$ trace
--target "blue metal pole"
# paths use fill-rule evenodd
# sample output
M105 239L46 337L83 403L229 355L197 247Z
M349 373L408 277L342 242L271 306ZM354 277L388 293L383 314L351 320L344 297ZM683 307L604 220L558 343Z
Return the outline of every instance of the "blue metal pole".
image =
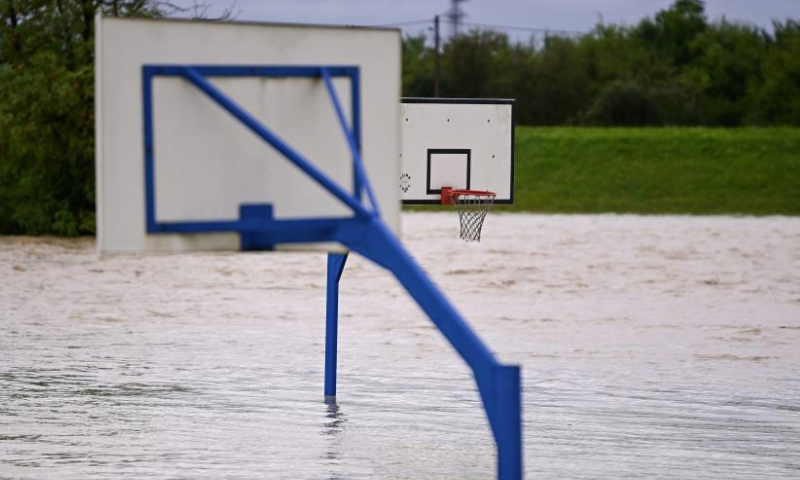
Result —
M326 310L326 335L325 358L325 374L324 397L325 403L336 403L336 389L338 334L338 305L339 283L348 255L346 254L329 253L327 264L327 287Z
M494 432L498 450L497 458L498 464L498 479L503 480L507 479L512 480L521 479L523 474L522 427L521 394L521 378L519 366L511 366L504 365L494 368L494 394L498 397L486 407L490 417L496 418Z

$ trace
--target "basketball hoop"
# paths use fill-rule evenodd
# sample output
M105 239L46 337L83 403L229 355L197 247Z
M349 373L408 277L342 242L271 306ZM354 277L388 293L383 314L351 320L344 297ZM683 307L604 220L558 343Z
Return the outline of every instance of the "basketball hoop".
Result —
M460 238L467 242L480 242L480 237L484 220L494 201L496 195L494 192L473 190L456 190L446 187L441 188L442 196L441 204L454 204L458 210L460 222Z

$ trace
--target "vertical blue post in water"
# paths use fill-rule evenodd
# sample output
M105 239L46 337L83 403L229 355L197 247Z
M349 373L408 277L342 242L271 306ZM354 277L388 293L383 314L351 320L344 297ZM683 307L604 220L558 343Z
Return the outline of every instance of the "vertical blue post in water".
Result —
M338 305L339 283L348 255L344 254L328 253L327 270L326 328L325 365L325 373L324 398L326 403L336 403L336 379L338 339Z

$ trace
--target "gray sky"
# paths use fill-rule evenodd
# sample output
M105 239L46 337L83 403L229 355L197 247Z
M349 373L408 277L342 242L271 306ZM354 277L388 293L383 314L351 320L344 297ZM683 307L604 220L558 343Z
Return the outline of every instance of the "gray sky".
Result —
M463 6L467 22L557 30L588 31L602 18L606 23L623 23L632 24L672 4L671 0L469 0ZM383 25L430 19L436 14L444 13L449 7L450 0L235 0L236 20L361 25ZM772 19L800 18L800 0L706 0L706 12L712 20L724 16L730 20L749 22L764 27L770 27ZM224 8L233 4L234 0L177 0L177 4L205 3L210 5L209 16L218 15ZM405 33L416 33L427 27L422 24L403 26ZM516 38L527 38L529 31L508 31ZM443 34L449 30L444 24Z

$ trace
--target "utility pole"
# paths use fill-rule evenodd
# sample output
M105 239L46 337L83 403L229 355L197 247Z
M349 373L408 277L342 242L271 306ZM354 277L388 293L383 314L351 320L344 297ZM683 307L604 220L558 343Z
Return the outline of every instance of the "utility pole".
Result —
M435 57L434 88L434 96L439 98L440 94L440 19L439 15L435 15L434 20Z

